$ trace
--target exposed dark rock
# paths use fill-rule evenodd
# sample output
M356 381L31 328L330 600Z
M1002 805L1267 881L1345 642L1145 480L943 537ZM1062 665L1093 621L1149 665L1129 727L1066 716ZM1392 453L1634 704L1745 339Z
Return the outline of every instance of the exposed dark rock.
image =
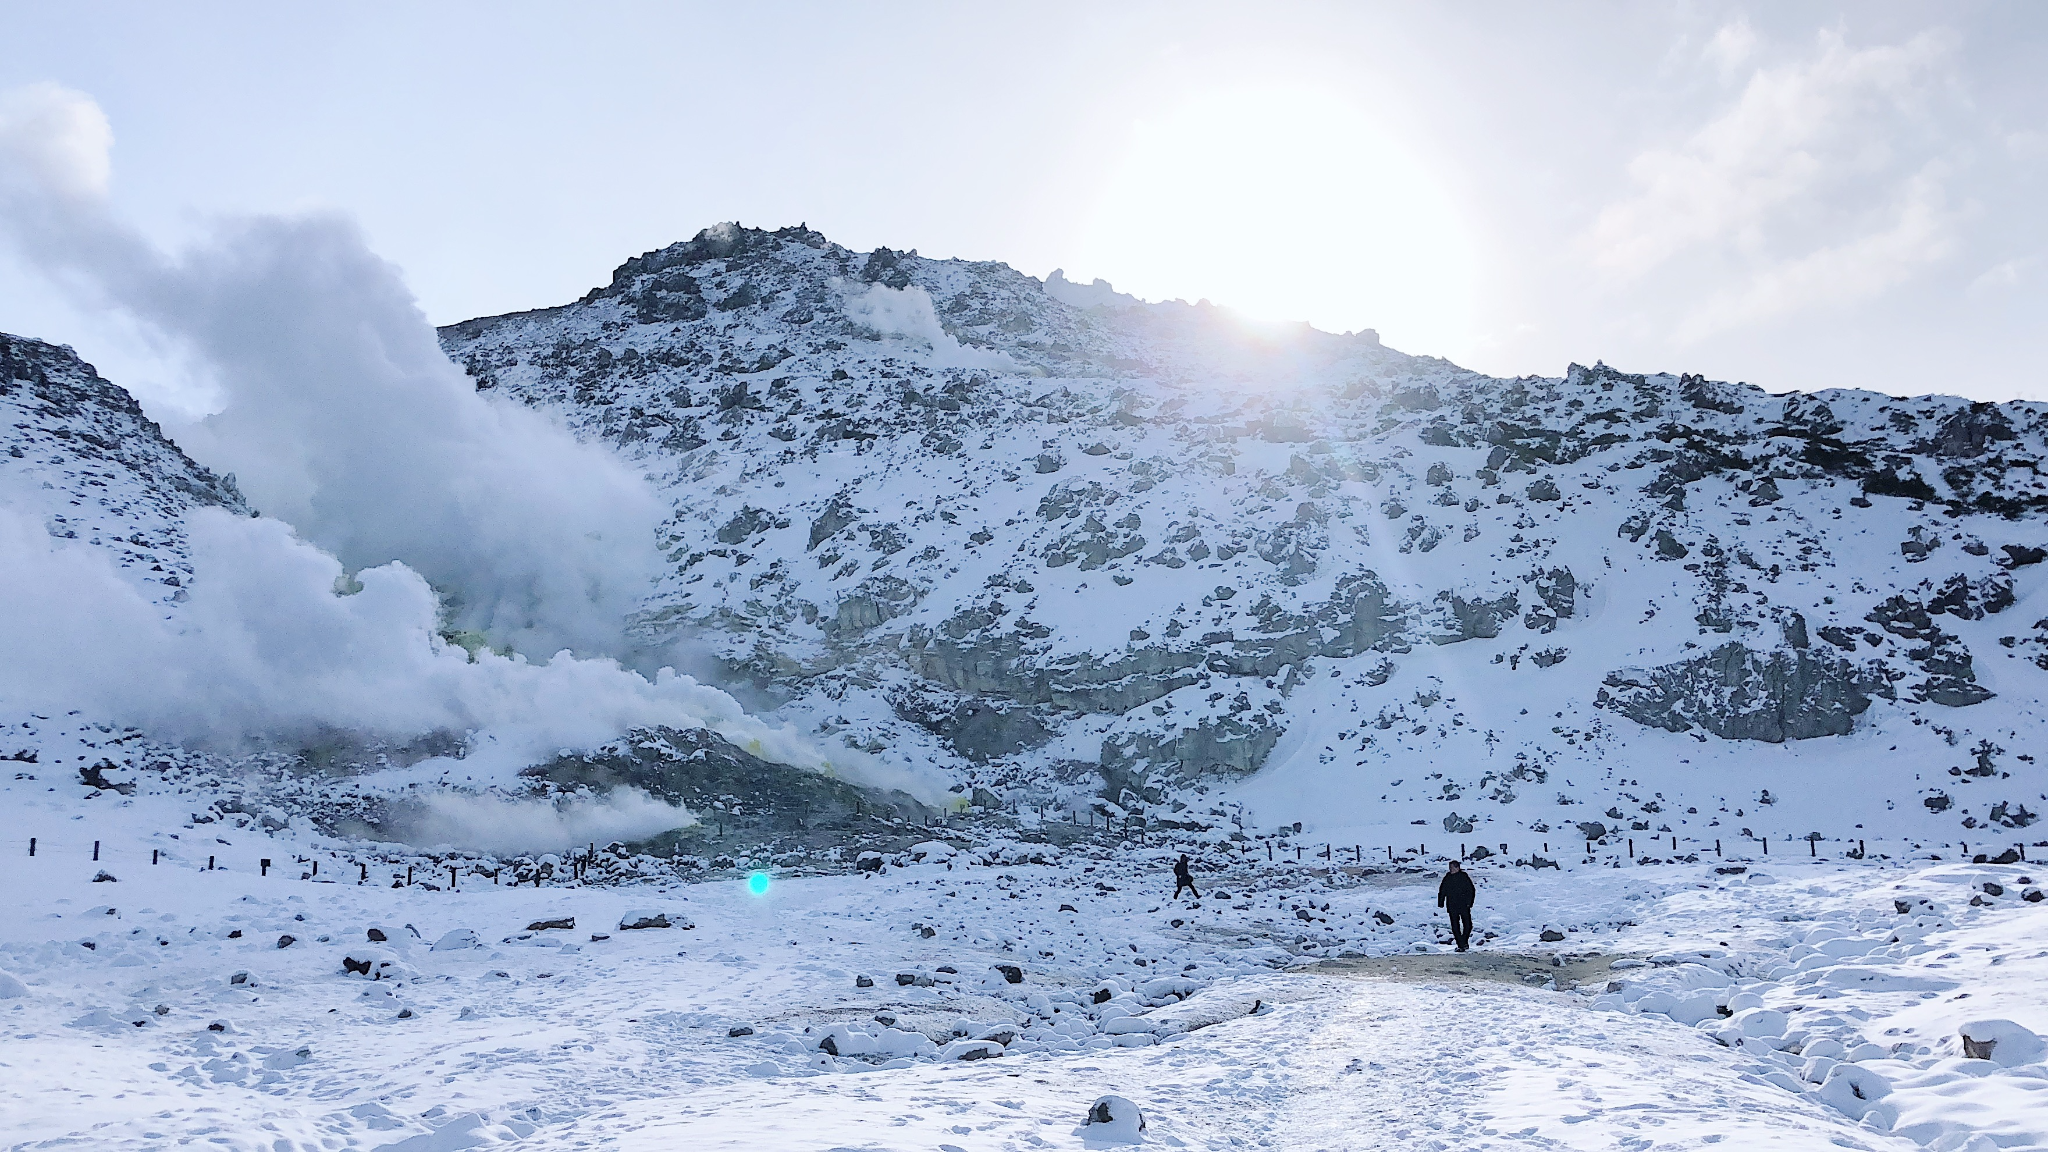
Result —
M1755 653L1739 642L1730 642L1699 656L1649 670L1633 669L1609 673L1595 703L1646 725L1680 733L1697 725L1723 738L1773 742L1846 734L1886 683L1881 673L1851 665L1848 661L1812 649Z

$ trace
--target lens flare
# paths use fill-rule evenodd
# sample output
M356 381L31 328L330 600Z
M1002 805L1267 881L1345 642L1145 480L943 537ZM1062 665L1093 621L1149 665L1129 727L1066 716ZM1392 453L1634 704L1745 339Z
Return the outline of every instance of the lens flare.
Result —
M766 895L770 885L770 878L767 872L757 870L750 875L747 883L750 894L757 896Z

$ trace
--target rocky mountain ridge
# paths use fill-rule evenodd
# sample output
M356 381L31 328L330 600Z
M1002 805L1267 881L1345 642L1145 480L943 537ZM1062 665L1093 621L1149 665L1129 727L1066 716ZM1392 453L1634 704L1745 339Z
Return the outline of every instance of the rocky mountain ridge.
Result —
M576 304L450 326L443 344L482 388L518 398L631 455L676 502L662 540L672 564L638 621L650 646L686 637L779 698L787 720L952 776L983 806L1058 803L1130 808L1202 805L1255 774L1305 808L1317 792L1414 808L1432 825L1471 826L1472 796L1506 805L1574 762L1680 761L1696 739L1717 748L1939 734L1886 796L1949 819L1986 820L1941 787L1951 744L1992 746L2004 780L2033 741L2043 635L2026 609L2042 544L2044 408L1842 391L1775 396L1745 385L1573 365L1562 377L1501 380L1383 347L1375 336L1249 323L1207 306L1152 304L991 264L847 250L804 228L765 231L726 225L632 260ZM1551 822L1526 805L1478 812L1530 827ZM1738 781L1708 777L1695 790L1727 799ZM2039 805L2035 781L2001 810ZM1563 723L1529 724L1528 704Z
M184 528L185 513L194 506L215 506L242 513L250 512L231 475L218 476L192 460L147 417L128 391L102 378L70 348L0 333L0 427L6 428L5 451L0 453L0 489L19 512L40 518L51 537L84 540L116 551L119 565L151 598L168 603L182 600L193 573Z

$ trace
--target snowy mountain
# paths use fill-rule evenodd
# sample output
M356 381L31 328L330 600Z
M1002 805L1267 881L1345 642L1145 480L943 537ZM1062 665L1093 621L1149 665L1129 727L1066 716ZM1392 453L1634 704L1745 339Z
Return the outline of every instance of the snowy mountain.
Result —
M630 455L674 501L662 540L670 563L636 625L648 645L686 638L782 701L781 719L953 778L982 807L1220 812L1224 797L1250 802L1258 820L1351 831L1402 825L1489 841L1620 836L1857 838L1860 828L2012 839L2042 805L2038 703L2048 656L2034 567L2042 558L2044 408L1851 392L1775 395L1744 385L1574 365L1561 377L1501 380L1383 347L1375 336L1248 322L1206 305L1156 304L995 264L849 251L802 227L769 232L726 225L631 260L575 304L451 325L442 342L482 389L513 396Z

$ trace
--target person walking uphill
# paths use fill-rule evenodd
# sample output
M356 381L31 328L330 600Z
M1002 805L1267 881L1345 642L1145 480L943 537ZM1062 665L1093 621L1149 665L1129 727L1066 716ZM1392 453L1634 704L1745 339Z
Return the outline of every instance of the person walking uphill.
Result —
M1173 869L1176 880L1176 887L1173 898L1178 899L1183 888L1192 894L1193 898L1197 900L1201 898L1195 887L1192 877L1190 856L1182 854L1175 863Z
M1470 875L1463 870L1459 862L1451 861L1439 887L1437 904L1448 912L1457 952L1469 952L1469 942L1473 928L1472 909L1476 899L1476 890Z

